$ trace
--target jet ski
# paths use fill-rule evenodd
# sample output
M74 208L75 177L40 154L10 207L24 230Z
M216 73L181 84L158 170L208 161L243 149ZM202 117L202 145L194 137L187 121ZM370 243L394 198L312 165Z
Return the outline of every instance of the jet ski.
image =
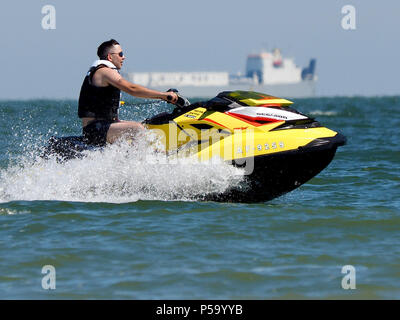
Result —
M143 121L144 126L158 134L169 157L191 157L203 162L218 158L232 165L243 169L244 175L243 183L228 190L222 194L207 194L203 200L238 202L254 202L267 201L294 190L321 172L332 160L338 147L346 144L346 137L321 125L318 121L292 108L292 101L262 93L247 91L223 91L211 100L190 104L187 100L180 96L174 110L170 113L165 112ZM64 160L81 156L83 150L98 148L87 144L82 137L66 137L64 138L55 138L49 143L47 151L59 154Z

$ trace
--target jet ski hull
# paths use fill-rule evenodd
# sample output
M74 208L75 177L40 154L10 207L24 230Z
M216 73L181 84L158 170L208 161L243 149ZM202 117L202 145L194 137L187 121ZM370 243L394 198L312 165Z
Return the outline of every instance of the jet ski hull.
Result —
M254 168L251 174L247 175L239 186L231 188L221 194L213 194L205 196L205 200L231 202L259 202L271 200L287 193L297 188L314 177L329 165L334 157L338 146L346 144L346 139L343 135L339 134L332 138L326 138L315 141L306 146L294 151L290 151L267 155L258 156L254 158Z
M49 140L47 144L44 148L42 152L42 158L47 159L51 157L55 157L58 162L64 162L72 159L81 158L85 156L84 151L90 151L97 150L102 147L98 146L89 144L83 136L78 136L56 137L52 136Z

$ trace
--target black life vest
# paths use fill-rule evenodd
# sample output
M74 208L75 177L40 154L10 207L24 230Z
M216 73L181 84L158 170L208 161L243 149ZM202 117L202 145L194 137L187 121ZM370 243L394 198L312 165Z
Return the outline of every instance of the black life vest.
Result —
M121 91L117 88L111 85L104 87L98 87L92 84L92 79L95 72L99 69L105 67L109 67L113 69L117 69L110 61L98 60L92 66L89 70L83 82L80 93L78 105L78 114L79 118L90 117L98 119L113 120L118 120L118 111L120 103Z

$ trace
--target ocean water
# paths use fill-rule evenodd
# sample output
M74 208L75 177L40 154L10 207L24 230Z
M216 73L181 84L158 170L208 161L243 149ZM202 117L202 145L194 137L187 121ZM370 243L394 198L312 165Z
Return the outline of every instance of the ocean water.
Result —
M340 148L331 164L315 178L289 194L265 203L221 203L197 201L204 193L221 191L241 181L241 171L221 163L197 164L189 161L167 164L144 143L134 148L128 145L114 146L79 159L60 164L53 159L45 161L39 157L40 149L50 136L79 135L81 129L76 114L77 102L72 100L0 101L0 299L400 299L400 97L337 97L329 98L295 99L295 108L314 117L324 125L347 136L348 144ZM172 109L166 103L146 100L128 100L121 111L120 118L140 121L154 114ZM44 266L53 266L56 275L49 273ZM349 274L342 268L349 265L353 267Z

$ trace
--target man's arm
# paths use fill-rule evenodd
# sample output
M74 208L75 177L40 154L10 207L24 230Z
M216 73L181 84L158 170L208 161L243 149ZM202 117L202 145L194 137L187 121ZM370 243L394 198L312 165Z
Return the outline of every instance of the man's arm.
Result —
M171 103L176 103L178 96L173 92L161 92L154 90L149 89L140 85L135 84L128 81L123 78L117 71L107 68L102 68L96 72L101 72L103 82L111 85L133 96L143 98L157 99L161 99ZM168 97L172 97L172 100L168 100Z

